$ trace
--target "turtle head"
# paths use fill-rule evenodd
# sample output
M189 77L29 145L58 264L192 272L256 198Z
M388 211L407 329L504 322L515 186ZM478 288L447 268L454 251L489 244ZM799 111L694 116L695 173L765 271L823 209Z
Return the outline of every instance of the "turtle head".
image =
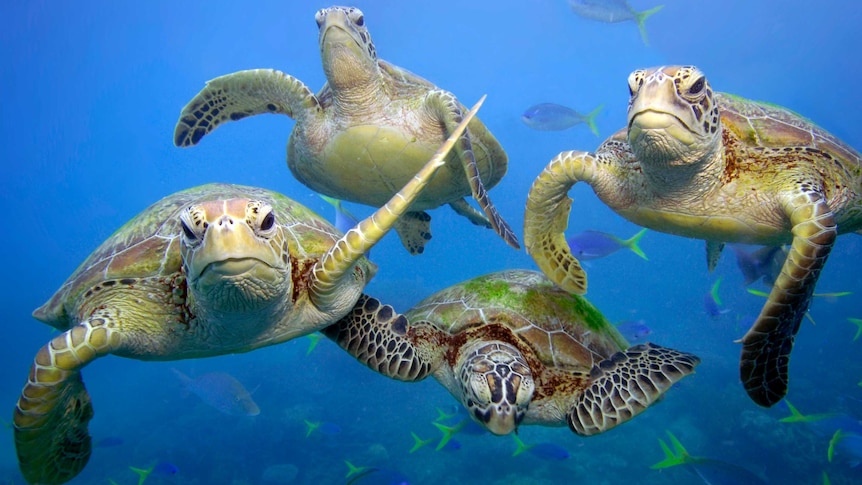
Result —
M520 352L513 346L503 342L479 342L463 351L455 370L461 387L461 400L474 419L496 435L504 435L513 432L523 419L534 393L535 386L530 369Z
M720 117L714 94L704 74L694 66L672 66L633 71L628 78L630 97L628 112L628 140L635 154L646 170L664 167L693 166L709 159L721 144Z
M180 214L181 236L181 252L189 290L197 305L226 313L236 313L260 310L285 301L292 287L286 239L272 207L267 202L245 199L230 199L204 202L189 207Z
M315 16L319 31L319 43L324 71L328 82L337 94L354 87L365 85L375 80L378 75L376 50L370 34L365 26L364 15L358 8L335 6L319 10Z

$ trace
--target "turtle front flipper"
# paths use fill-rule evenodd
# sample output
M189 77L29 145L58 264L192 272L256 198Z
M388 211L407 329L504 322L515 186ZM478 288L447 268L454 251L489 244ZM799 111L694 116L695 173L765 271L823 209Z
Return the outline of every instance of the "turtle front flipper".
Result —
M218 77L210 81L206 85L182 110L174 131L174 142L176 146L185 147L195 145L204 137L224 122L237 120L254 115L268 113L283 114L295 119L303 112L320 109L318 101L313 92L303 83L294 77L273 69L255 69L242 71Z
M512 229L499 213L489 198L480 174L469 132L465 132L459 139L459 157L461 161L474 198L487 216L493 230L507 242L513 248L520 249L520 244L517 237ZM461 105L453 94L447 91L439 90L430 91L426 100L432 113L436 113L449 132L454 134L454 129L463 119Z
M28 380L17 403L13 418L15 443L21 472L29 483L54 484L64 483L76 476L85 466L91 454L91 440L88 430L88 423L93 416L93 410L91 402L80 375L80 369L95 359L112 352L119 345L119 335L110 330L107 319L99 317L86 321L55 337L38 352L32 365Z
M374 246L396 223L408 210L410 206L421 193L439 169L444 166L446 157L466 129L467 125L484 102L484 95L461 121L448 138L419 172L381 208L349 230L327 251L315 265L313 271L313 280L309 289L310 296L318 308L326 310L338 307L345 298L339 284L343 276L353 268L355 262Z
M524 236L526 249L543 273L560 287L571 293L582 295L587 292L587 277L579 262L573 255L565 237L572 201L567 195L574 184L580 181L592 183L595 173L597 160L591 153L579 151L567 151L557 155L536 178L529 192L526 205L524 227Z
M411 255L417 255L423 253L425 244L432 238L430 226L431 216L427 213L423 211L411 211L405 213L394 225L394 229L398 235L403 245Z
M789 358L796 334L809 305L816 282L837 236L837 228L832 211L820 193L808 191L797 194L785 204L792 226L793 240L780 274L776 280L768 299L756 321L741 340L743 345L740 364L740 376L747 393L754 402L765 407L772 406L783 398L787 392Z
M363 295L350 313L331 326L324 328L321 332L358 360L373 370L391 378L404 381L416 381L424 379L436 368L442 358L442 345L433 345L433 341L428 341L426 345L415 346L408 332L412 330L414 339L417 331L408 327L407 319L388 305L384 305L374 298Z
M616 353L593 368L590 374L591 384L577 399L573 408L567 417L568 426L578 435L589 436L603 432L634 417L655 402L675 383L684 377L694 372L694 368L700 363L700 359L695 355L663 347L647 342L630 348L625 351Z

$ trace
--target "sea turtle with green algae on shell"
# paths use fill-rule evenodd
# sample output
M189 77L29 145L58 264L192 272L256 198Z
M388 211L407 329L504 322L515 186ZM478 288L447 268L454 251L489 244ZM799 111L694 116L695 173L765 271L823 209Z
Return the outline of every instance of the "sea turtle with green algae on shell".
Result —
M384 236L445 161L445 157L479 106L475 107L430 161L393 199L343 235L323 218L285 196L264 189L215 183L181 191L160 200L124 225L89 256L46 303L34 312L34 317L62 331L38 351L14 413L14 435L21 472L29 483L58 484L74 478L88 462L92 448L88 427L94 411L81 377L81 369L97 358L110 354L142 360L175 360L244 352L294 339L335 323L353 309L377 267L363 255Z
M649 343L627 348L627 342L607 319L583 297L563 291L538 271L507 270L465 281L427 297L402 316L373 298L364 297L346 317L322 332L369 368L397 380L417 381L431 375L468 409L472 418L497 436L514 432L519 425L569 426L576 434L587 436L601 433L639 414L661 397L674 383L693 372L700 359L693 355Z
M265 113L285 114L296 120L287 145L287 165L298 180L315 191L337 199L379 207L413 176L460 121L465 108L453 94L406 70L379 59L361 10L348 7L330 7L316 13L322 64L327 81L317 94L295 77L271 68L240 71L213 79L183 108L174 132L174 144L183 147L195 145L207 134L225 122ZM420 254L430 236L430 217L425 211L447 204L475 224L493 228L511 247L520 248L514 232L496 210L486 192L501 180L507 169L507 155L496 139L477 117L471 123L447 163L394 228L410 254ZM473 208L464 198L472 194L486 215Z
M528 196L525 217L525 246L540 268L563 288L582 295L586 290L586 275L568 247L564 236L572 201L566 194L579 180L588 183L603 202L629 221L659 231L706 240L708 266L713 269L725 242L778 246L790 243L790 249L761 314L742 338L740 374L745 390L755 403L769 407L783 398L787 391L789 358L800 323L807 310L815 284L837 236L862 229L862 163L858 152L810 121L781 107L713 91L703 73L694 66L635 70L628 78L630 94L627 127L608 138L595 152L569 151L558 154L536 178Z

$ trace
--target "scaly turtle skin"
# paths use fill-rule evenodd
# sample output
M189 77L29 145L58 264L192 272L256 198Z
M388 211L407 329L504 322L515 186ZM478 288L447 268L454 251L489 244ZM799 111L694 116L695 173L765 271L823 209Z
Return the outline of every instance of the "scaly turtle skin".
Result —
M121 228L84 261L48 302L34 312L34 317L63 332L38 351L14 413L14 435L21 472L29 483L62 484L77 475L90 459L91 441L87 428L94 411L81 377L82 368L98 357L110 354L143 360L172 360L244 352L296 338L335 323L353 308L376 269L363 255L386 234L440 167L475 111L471 111L432 160L387 204L343 235L319 216L291 199L265 189L213 183L164 197Z
M476 278L433 294L403 315L371 298L363 297L351 313L322 332L371 369L398 380L417 381L431 375L465 406L475 421L499 436L516 430L519 424L568 425L575 433L586 436L603 432L641 413L682 377L692 373L699 360L696 356L648 343L629 348L623 337L585 298L561 290L539 272L513 269Z
M789 357L798 328L809 304L818 277L837 235L862 229L862 163L858 152L801 116L783 108L713 91L702 72L694 67L664 67L633 72L629 78L630 98L627 127L609 138L593 153L573 151L559 153L536 179L528 197L525 219L525 243L529 253L546 274L567 290L582 294L586 291L586 277L577 260L572 256L564 238L571 202L566 193L578 181L588 182L601 200L624 218L650 229L707 240L707 261L712 270L725 242L771 245L791 244L781 272L757 320L742 339L740 377L748 394L758 405L771 406L783 398L787 390Z
M298 180L314 190L331 197L377 207L389 200L429 158L462 119L465 108L454 95L403 69L378 59L361 11L355 8L332 7L316 12L321 58L327 82L315 96L304 83L280 71L269 69L246 70L212 79L182 110L174 135L174 144L183 147L194 145L222 123L264 113L284 114L296 120L287 148L287 165ZM507 169L507 155L494 137L478 118L473 120L447 163L395 228L410 254L420 254L430 236L430 217L425 211L446 204L476 224L492 228L514 247L519 248L517 237L493 206L486 192L500 181ZM473 209L463 198L472 194L488 217Z

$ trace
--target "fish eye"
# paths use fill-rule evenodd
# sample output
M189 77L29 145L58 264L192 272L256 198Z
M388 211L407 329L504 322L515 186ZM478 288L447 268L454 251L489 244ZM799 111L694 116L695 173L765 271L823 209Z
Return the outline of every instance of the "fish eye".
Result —
M193 231L186 225L185 221L180 220L182 228L182 229L186 237L191 241L196 241L197 237Z
M274 213L271 210L264 218L261 223L261 230L266 231L272 229L275 223Z
M696 95L703 91L705 84L705 77L701 76L692 84L688 91L690 95Z

